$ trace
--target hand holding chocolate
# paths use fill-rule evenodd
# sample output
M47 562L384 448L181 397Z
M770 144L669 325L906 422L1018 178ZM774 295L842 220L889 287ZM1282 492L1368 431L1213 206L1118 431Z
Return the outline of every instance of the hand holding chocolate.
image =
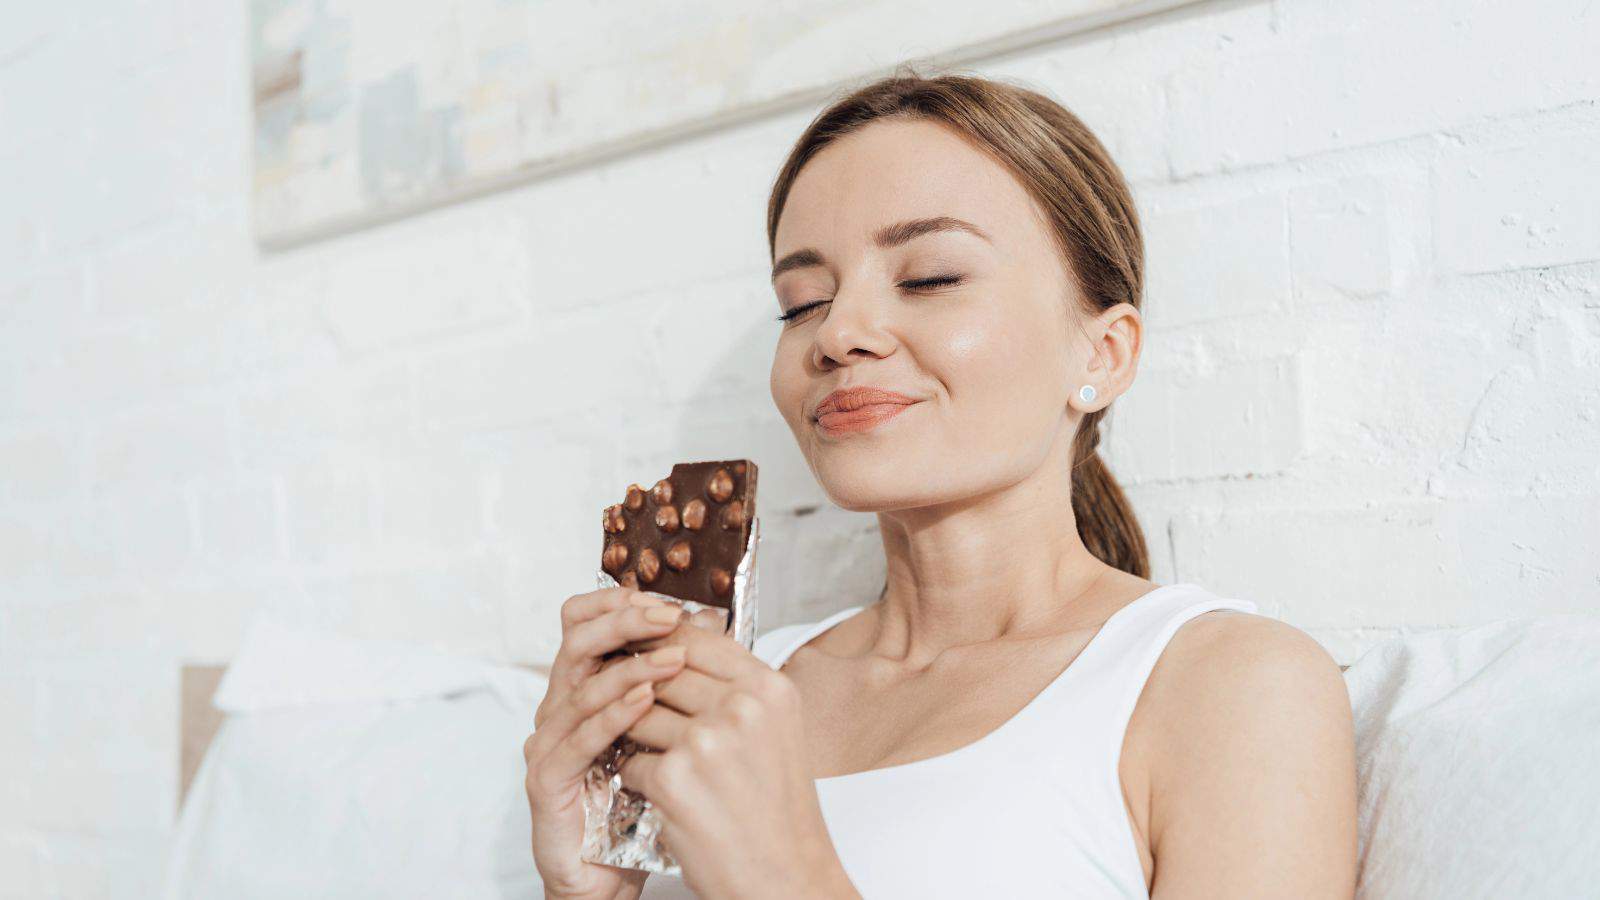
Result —
M757 467L750 459L738 460L675 463L670 474L646 489L637 484L629 485L622 500L605 508L602 518L604 537L597 587L628 586L666 596L692 613L709 608L726 610L726 632L747 649L753 647L756 621L756 553L759 542L759 523L755 515ZM677 863L659 841L660 821L647 799L622 785L618 767L629 756L644 749L624 735L594 761L587 776L584 796L585 834L581 856L587 861L674 875L682 874Z

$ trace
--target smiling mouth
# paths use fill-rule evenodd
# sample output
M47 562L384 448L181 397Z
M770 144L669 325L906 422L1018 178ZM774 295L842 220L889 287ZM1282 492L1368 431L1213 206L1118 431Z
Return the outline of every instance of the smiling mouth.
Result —
M885 403L868 404L850 410L828 411L817 417L816 423L825 433L838 434L860 432L870 430L893 418L914 404L908 403Z

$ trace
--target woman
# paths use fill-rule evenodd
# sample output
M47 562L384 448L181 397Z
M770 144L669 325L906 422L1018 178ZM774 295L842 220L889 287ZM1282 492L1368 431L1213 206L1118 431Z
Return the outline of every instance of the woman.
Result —
M771 393L826 494L841 507L878 513L888 577L878 601L763 635L752 654L723 634L678 623L674 606L622 587L572 597L562 609L564 640L526 748L536 861L550 897L861 897L1351 897L1357 849L1351 709L1337 665L1308 635L1194 584L1152 584L1141 528L1096 451L1102 417L1134 380L1141 347L1142 248L1135 208L1121 173L1081 120L1041 94L978 77L884 78L835 103L809 126L778 176L769 205L768 230L781 323L770 379ZM683 881L580 862L582 777L590 759L622 733L664 752L636 755L622 768L624 782L655 802ZM600 668L602 654L629 643L654 651Z

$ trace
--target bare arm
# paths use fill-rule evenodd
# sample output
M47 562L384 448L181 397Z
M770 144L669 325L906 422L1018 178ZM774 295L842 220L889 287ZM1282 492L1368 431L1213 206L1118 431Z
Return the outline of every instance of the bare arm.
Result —
M1357 870L1356 787L1352 714L1343 678L1334 660L1311 637L1278 620L1246 614L1202 616L1184 625L1158 663L1140 703L1149 705L1149 834L1154 863L1152 900L1206 897L1352 898Z

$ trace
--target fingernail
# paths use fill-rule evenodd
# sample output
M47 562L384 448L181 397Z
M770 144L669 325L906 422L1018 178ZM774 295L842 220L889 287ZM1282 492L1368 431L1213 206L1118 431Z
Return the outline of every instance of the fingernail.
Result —
M644 614L646 619L654 623L663 624L676 623L682 614L682 608L674 605L663 605L647 609Z
M703 630L714 631L720 629L720 624L711 617L707 615L705 611L700 611L693 614L689 615L687 621L695 627Z
M686 649L682 644L657 649L649 653L646 658L650 664L658 666L672 665L682 661L685 657Z
M651 689L651 683L647 681L639 684L628 691L624 696L624 701L629 704L640 702L648 695Z

